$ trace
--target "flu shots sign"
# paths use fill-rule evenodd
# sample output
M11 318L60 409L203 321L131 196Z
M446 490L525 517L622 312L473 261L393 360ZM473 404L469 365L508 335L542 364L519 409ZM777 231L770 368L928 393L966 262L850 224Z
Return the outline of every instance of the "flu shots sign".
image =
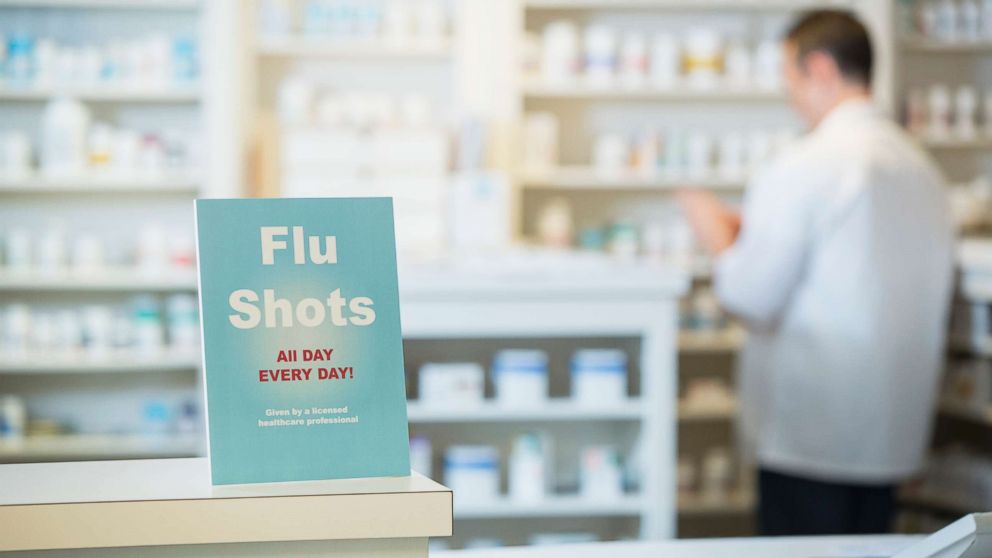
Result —
M196 213L201 312L211 474L214 484L227 484L409 475L409 452L392 209L389 198L356 198L348 199L273 199L197 200Z

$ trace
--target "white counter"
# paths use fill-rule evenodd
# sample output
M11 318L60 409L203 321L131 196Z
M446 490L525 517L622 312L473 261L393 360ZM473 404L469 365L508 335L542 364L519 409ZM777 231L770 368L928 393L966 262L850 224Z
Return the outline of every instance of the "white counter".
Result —
M451 535L451 491L423 476L225 486L211 486L207 459L187 459L0 465L0 552L72 549L100 549L95 555L133 556L136 547L158 547L160 555L213 555L219 552L218 544L282 543L271 547L275 555L284 555L304 541L393 540L389 547L417 555L425 554L427 537ZM347 546L360 555L375 549L351 542ZM162 554L164 548L184 547L180 553ZM341 546L316 545L325 552Z
M889 556L922 539L922 536L895 535L885 536L869 536L792 537L766 538L712 539L682 540L662 542L626 542L567 545L552 547L527 547L437 552L431 555L440 558L600 558L605 556L611 558L866 558L876 558Z

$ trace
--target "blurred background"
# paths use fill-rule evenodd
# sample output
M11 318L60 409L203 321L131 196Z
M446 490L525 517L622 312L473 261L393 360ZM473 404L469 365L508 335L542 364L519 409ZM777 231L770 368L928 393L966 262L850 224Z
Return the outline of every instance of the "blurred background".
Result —
M709 268L671 196L676 187L704 188L739 202L750 175L802 131L782 90L780 37L789 20L804 8L829 5L854 9L873 32L877 57L875 102L907 128L940 164L960 233L959 277L930 464L900 492L899 532L929 531L966 512L992 508L992 323L992 244L987 242L992 204L992 0L11 0L0 0L0 463L204 456L192 202L196 197L389 195L395 199L413 468L456 489L456 530L450 548L641 538L750 535L754 532L754 471L740 455L736 439L735 361L744 330L723 315L709 285Z

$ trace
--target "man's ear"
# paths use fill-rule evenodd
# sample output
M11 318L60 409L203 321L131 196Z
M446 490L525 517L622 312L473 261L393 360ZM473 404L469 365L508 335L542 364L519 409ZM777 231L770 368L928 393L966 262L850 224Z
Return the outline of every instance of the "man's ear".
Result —
M806 55L804 62L805 71L809 77L820 83L833 81L840 77L840 73L835 60L828 54L822 51L813 51Z

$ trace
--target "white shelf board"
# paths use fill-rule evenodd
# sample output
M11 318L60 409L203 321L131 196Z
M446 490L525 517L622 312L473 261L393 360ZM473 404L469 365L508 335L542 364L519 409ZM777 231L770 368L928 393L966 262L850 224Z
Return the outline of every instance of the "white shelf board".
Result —
M737 179L726 179L714 176L701 178L686 177L682 178L673 178L657 175L649 175L633 171L627 171L616 174L599 172L594 167L580 166L564 166L548 172L528 171L523 173L520 180L524 187L530 189L573 190L644 190L649 191L656 190L669 191L681 188L694 188L714 190L741 191L746 187L746 179L742 177Z
M552 496L538 502L516 502L508 498L501 498L497 501L488 503L478 502L467 505L459 506L460 502L455 501L454 514L455 519L527 518L542 517L612 517L639 516L644 510L644 501L638 495L626 495L614 501L586 499L580 496Z
M696 408L680 403L678 409L678 420L681 422L703 422L734 421L737 415L737 407L736 403L731 404L723 408Z
M941 400L939 408L940 413L946 416L970 421L990 426L992 426L992 405L987 406L983 411L945 398Z
M562 400L551 399L540 407L530 408L504 406L490 401L478 407L450 408L437 408L417 402L408 403L408 420L414 423L464 423L487 422L536 422L573 421L637 421L643 417L643 407L637 399L630 399L625 404L597 407L583 406L566 399Z
M742 348L745 337L744 330L737 326L731 326L719 331L712 331L704 330L698 331L684 330L680 332L678 341L679 351L685 353L721 353L738 351Z
M200 181L190 176L134 176L96 175L60 178L47 178L42 176L12 177L0 175L0 194L56 194L79 193L181 193L196 194Z
M531 10L589 10L634 9L695 10L759 10L788 11L821 8L825 6L840 6L849 5L849 0L825 0L817 2L813 0L526 0L525 7Z
M972 138L960 138L952 136L920 136L919 141L925 148L936 150L979 150L992 149L992 137L976 136Z
M948 347L951 351L955 352L968 354L973 356L986 357L992 357L992 337L981 340L975 340L962 336L952 336L948 342Z
M257 39L256 47L258 55L273 57L304 57L353 59L357 58L370 59L442 59L450 56L451 52L448 41L432 44L422 44L396 45L383 41L345 41L299 36L270 37L262 36Z
M33 8L63 8L86 9L124 9L184 11L196 9L199 5L199 0L0 0L0 7Z
M935 493L933 490L914 488L914 489L902 489L899 494L899 499L901 503L933 510L949 512L955 515L963 515L984 510L984 506L979 503L974 504L944 495Z
M982 40L971 42L959 41L961 42L952 42L942 41L920 37L910 37L902 40L901 45L904 50L911 52L929 53L938 54L973 54L992 53L992 41L986 40Z
M661 88L652 87L626 88L619 86L597 87L586 85L580 76L571 84L547 84L531 80L526 80L522 91L525 97L533 98L564 99L647 101L692 102L780 102L786 100L782 90L751 88L734 89L725 87L714 89L698 89L687 87Z
M74 434L70 435L28 436L20 441L0 441L0 462L81 461L115 459L183 457L192 457L201 453L202 441L198 435L153 435Z
M5 354L0 359L0 374L11 375L59 374L144 373L183 371L197 371L200 365L200 357L199 353L170 351L157 356L141 356L129 351L111 353L105 356L91 356L84 353L51 353L16 356Z
M46 101L57 96L66 96L89 102L136 103L194 103L200 101L200 90L195 87L182 88L166 87L161 88L131 87L124 85L103 85L92 87L61 86L20 88L8 86L0 86L0 101Z
M53 274L27 271L23 272L8 270L0 266L0 291L70 291L75 292L92 291L126 292L145 291L158 292L181 291L194 292L197 288L195 269L184 272L169 271L157 273L144 273L136 269L120 268L109 268L105 270L89 272L79 272L69 271Z
M678 511L680 516L721 515L753 513L756 509L756 498L753 492L749 490L739 490L721 499L706 499L694 494L678 494Z

